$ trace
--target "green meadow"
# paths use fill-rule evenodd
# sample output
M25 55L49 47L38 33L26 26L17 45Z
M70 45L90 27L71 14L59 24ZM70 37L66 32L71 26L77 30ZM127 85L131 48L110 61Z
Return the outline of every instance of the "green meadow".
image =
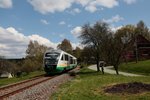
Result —
M134 77L128 77L120 75L102 74L100 73L102 72L97 72L92 70L86 69L88 68L83 68L76 76L73 80L62 85L60 87L57 92L50 97L50 100L52 99L53 100L149 100L150 98L150 92L146 92L139 94L123 94L117 93L119 94L113 94L105 93L104 90L106 87L112 85L121 83L136 82L141 82L150 84L150 76Z
M150 60L146 60L144 61L138 61L138 63L134 62L132 62L124 63L119 66L119 70L121 71L133 73L146 75L150 75Z

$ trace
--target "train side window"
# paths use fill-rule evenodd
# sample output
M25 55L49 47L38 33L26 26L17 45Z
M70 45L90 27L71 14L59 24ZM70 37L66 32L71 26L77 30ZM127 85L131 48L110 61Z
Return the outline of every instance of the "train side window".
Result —
M74 64L76 64L76 60L74 58Z
M68 55L65 55L65 60L68 61L69 59Z
M64 60L64 55L62 55L61 60Z
M70 64L73 64L73 59L74 58L70 57Z
M75 64L75 58L73 61L73 64Z

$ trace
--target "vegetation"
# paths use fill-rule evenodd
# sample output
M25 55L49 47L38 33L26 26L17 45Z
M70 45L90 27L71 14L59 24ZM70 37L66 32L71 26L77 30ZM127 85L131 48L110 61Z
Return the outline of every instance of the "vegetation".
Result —
M2 86L14 83L25 80L35 77L41 75L45 73L44 71L34 71L36 72L32 72L28 74L24 73L19 77L7 78L1 78L0 81L0 86Z
M118 72L118 67L123 61L127 61L125 55L126 55L126 51L135 51L133 46L136 42L136 39L138 35L141 35L149 39L150 35L150 32L146 25L145 25L143 21L140 21L136 26L134 25L128 25L124 26L116 31L117 32L112 32L108 24L104 22L99 22L99 21L94 24L95 25L86 24L82 27L82 31L80 36L78 37L81 39L81 43L85 45L84 49L83 50L83 54L84 56L83 61L87 61L91 62L91 60L95 60L97 65L97 71L99 71L99 62L100 60L104 60L107 64L112 65L113 65L116 71L116 74L120 74ZM138 55L136 52L136 63L138 60ZM85 52L88 51L87 53ZM84 54L85 53L87 54Z
M97 71L100 71L99 67L99 63L100 59L102 59L101 55L103 54L102 49L104 48L100 45L104 45L106 44L109 37L109 35L110 33L108 24L103 22L95 22L97 23L92 26L89 24L85 24L82 29L82 33L81 33L80 37L82 41L81 43L92 49L94 58L96 58L93 60L96 60L97 67Z
M119 66L119 70L122 71L133 73L141 74L146 75L150 75L150 60L145 60L147 61L139 61L138 63L132 62L124 63Z
M147 27L143 21L139 21L136 26L135 29L135 34L138 35L139 34L143 36L147 39L150 40L150 31L148 27Z
M73 50L72 46L69 40L65 39L59 44L58 44L57 48L63 50L64 51L72 54L72 50Z
M47 49L47 47L43 45L40 45L37 41L33 41L33 43L31 40L26 51L27 57L26 55L26 60L24 62L25 69L26 67L32 70L29 71L31 72L35 70L39 70L42 69L43 60L43 56L45 52Z
M150 77L128 77L119 75L112 75L106 74L104 75L100 73L87 69L83 68L77 75L75 79L70 82L67 83L61 86L59 90L51 97L50 98L50 99L57 100L93 100L121 100L119 99L128 100L137 100L141 99L144 100L148 100L149 97L150 99L150 92L146 92L139 95L140 94L120 94L122 93L114 94L109 94L104 92L104 88L111 85L123 83L134 82L141 82L145 83L150 84Z
M44 46L39 44L37 41L30 41L30 42L26 51L26 55L27 54L25 58L23 59L11 61L3 57L0 57L0 76L3 73L8 72L12 74L13 76L20 77L22 73L23 74L24 73L29 74L31 72L43 70L42 68L44 67L42 67L43 61L43 55L47 48L47 47Z
M108 65L113 65L115 69L117 74L119 74L118 71L118 66L123 62L127 62L126 57L123 55L126 55L126 51L130 50L134 51L133 43L134 44L135 44L137 35L142 35L149 40L150 40L150 32L148 28L143 21L138 21L140 22L136 25L128 25L124 26L116 31L117 32L112 32L110 28L109 24L105 23L106 22L97 21L96 23L92 25L90 24L86 24L82 27L82 31L79 37L81 40L81 42L84 46L83 50L78 47L77 46L75 50L74 51L71 44L69 40L65 39L56 47L60 49L61 49L77 57L78 61L81 65L84 65L97 64L97 71L99 71L99 62L100 60L104 60L107 64ZM16 62L4 61L4 57L0 55L0 74L4 72L9 72L15 76L20 76L20 73L28 73L39 70L42 70L43 56L44 52L46 51L47 47L43 45L41 45L36 41L30 41L26 51L26 57L20 61ZM136 60L138 60L138 55L136 52Z

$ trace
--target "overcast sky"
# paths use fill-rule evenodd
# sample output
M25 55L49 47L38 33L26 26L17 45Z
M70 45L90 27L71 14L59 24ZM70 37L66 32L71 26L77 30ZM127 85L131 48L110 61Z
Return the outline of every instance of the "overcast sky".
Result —
M81 31L81 27L85 24L88 23L92 24L100 20L109 23L113 31L120 27L124 25L131 24L135 24L142 20L146 23L147 26L150 26L150 15L149 11L150 7L150 0L0 0L0 55L12 58L25 57L25 51L30 40L37 40L41 44L43 44L47 46L56 48L57 45L65 38L70 40L74 47L80 44L78 37Z

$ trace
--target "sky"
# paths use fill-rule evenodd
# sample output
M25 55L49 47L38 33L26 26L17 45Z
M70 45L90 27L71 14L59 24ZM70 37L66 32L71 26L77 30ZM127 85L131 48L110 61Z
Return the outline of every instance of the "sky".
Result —
M150 7L150 0L0 0L0 56L4 56L7 58L21 58L26 56L25 52L30 41L38 41L40 44L55 48L65 38L71 41L73 47L80 46L80 39L77 37L81 34L82 26L88 23L93 24L97 21L103 21L109 23L111 29L114 31L122 26L129 24L137 24L142 19L149 28L150 24L150 15L149 11Z

